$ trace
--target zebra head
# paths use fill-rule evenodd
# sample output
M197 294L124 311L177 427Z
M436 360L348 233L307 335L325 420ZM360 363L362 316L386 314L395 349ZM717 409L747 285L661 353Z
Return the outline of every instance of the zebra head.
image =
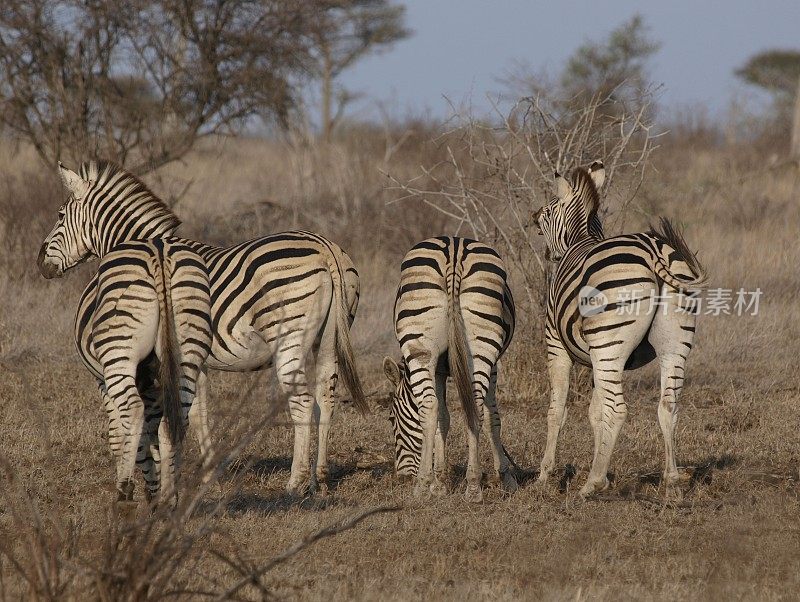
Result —
M395 444L395 473L399 480L408 480L417 474L420 461L422 446L422 433L420 423L419 410L410 386L407 369L403 359L399 364L387 356L383 364L384 371L393 388L390 398L390 420L392 425Z
M59 210L57 222L42 244L37 261L40 272L45 278L60 277L67 270L93 256L103 256L119 243L131 240L143 240L172 234L180 222L168 207L159 199L136 177L115 164L108 162L91 161L81 165L80 175L58 163L60 177L69 197Z
M90 220L88 215L86 199L94 182L85 180L76 173L66 168L59 162L58 167L62 182L69 195L67 201L60 207L56 223L44 241L38 255L37 262L41 275L48 279L62 276L66 270L89 258L92 254L91 246Z
M598 191L605 179L605 170L602 162L596 161L586 170L579 168L574 171L572 185L556 171L555 176L555 195L550 203L541 208L533 217L538 226L539 233L545 236L547 248L546 258L555 261L560 260L569 248L578 241L590 236L602 239L602 226L598 217L599 199Z

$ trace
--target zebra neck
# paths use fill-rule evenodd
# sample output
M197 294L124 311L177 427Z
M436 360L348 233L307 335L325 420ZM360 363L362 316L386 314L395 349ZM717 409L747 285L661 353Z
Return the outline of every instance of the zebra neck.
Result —
M578 233L568 241L567 248L569 250L578 247L584 248L585 247L589 248L594 245L603 240L602 231L599 236L591 232L581 232Z
M92 224L93 245L99 257L103 257L120 244L125 242L164 238L174 236L177 225L160 221L152 222L139 222L136 218L124 223L109 224L105 229L98 229L96 222Z
M567 252L565 256L575 257L587 255L593 248L603 240L602 238L589 235L586 235L569 245Z

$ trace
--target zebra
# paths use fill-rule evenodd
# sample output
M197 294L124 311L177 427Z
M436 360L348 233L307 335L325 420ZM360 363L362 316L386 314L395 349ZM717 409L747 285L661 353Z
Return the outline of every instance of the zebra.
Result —
M598 191L605 179L604 165L597 160L587 169L576 168L572 182L555 173L555 197L534 215L540 234L545 236L548 258L557 263L549 284L545 331L548 371L551 388L547 440L537 483L543 486L554 467L557 438L567 416L565 407L571 367L575 363L592 367L594 388L588 415L594 432L594 456L588 479L579 492L585 498L608 487L607 471L614 445L628 410L622 394L622 371L640 367L659 357L661 372L661 394L657 413L665 444L664 481L669 488L681 479L675 459L674 437L678 398L684 382L685 364L692 345L696 324L697 305L692 293L706 281L706 272L677 229L663 217L659 227L646 232L604 238L598 211L600 201Z
M158 462L150 464L145 474L147 499L174 506L177 498L175 484L180 445L183 438L186 416L195 395L197 378L211 348L210 293L207 273L200 257L184 245L157 239L152 241L121 243L104 255L93 283L96 302L86 318L85 331L92 343L83 356L85 365L98 381L109 420L109 444L116 463L116 485L119 503L133 502L135 463L143 463L146 454L153 454ZM156 358L161 395L159 400L140 378L140 364L147 358ZM59 249L66 264L81 260L77 246L63 245ZM47 279L60 275L50 264L41 262L42 274Z
M317 487L326 490L328 471L327 451L330 422L334 409L334 390L340 374L353 397L354 405L363 413L369 410L355 364L349 330L357 309L360 292L359 276L351 260L338 246L319 235L299 230L266 236L223 248L173 236L180 220L140 179L111 162L92 161L82 164L79 175L59 164L62 180L70 195L52 232L43 243L39 258L40 267L60 274L77 263L63 260L67 247L83 260L95 255L101 257L120 242L142 238L162 238L173 244L184 244L201 257L207 272L210 286L212 343L206 366L213 369L242 372L275 366L281 389L288 395L295 436L293 459L287 491L296 495ZM196 401L189 416L190 424L197 433L205 463L213 455L206 418L207 375L204 367L198 376ZM91 355L92 340L86 326L96 302L95 280L91 281L82 294L76 316L75 339L81 357ZM313 481L309 473L311 422L318 426L318 446ZM316 388L312 396L306 376L306 359L311 352L315 359Z
M403 259L394 310L396 336L402 350L402 359L399 364L387 356L384 360L384 371L393 388L390 411L395 441L395 472L400 479L416 477L415 496L445 494L446 467L445 445L450 422L445 399L447 375L454 378L467 421L469 450L465 499L473 503L482 501L481 474L478 453L479 419L481 415L492 444L494 467L493 480L514 491L517 483L510 471L510 461L501 443L499 414L495 397L499 359L512 340L515 324L515 308L503 262L497 252L486 244L467 238L443 236L425 240L415 245Z

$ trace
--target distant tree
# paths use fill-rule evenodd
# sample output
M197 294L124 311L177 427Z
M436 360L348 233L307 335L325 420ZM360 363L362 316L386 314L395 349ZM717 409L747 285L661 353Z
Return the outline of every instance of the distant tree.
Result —
M649 111L653 112L652 95L649 90L648 62L660 47L660 43L652 39L648 28L641 16L636 15L609 33L607 37L598 41L587 41L577 48L567 60L561 72L555 75L535 70L527 63L520 63L498 80L506 89L506 95L516 99L522 96L533 96L548 101L556 113L574 114L579 107L591 104L598 110L611 116L618 115L620 111L633 112L646 105Z
M302 41L311 22L301 0L15 0L1 0L0 11L0 123L13 134L31 142L44 162L53 165L58 158L106 157L117 161L140 174L182 157L202 137L231 130L258 112L280 121L293 102L293 82L306 66L307 53Z
M800 51L788 50L768 50L760 53L752 57L741 67L735 71L736 75L748 83L760 87L773 94L794 97L800 77Z
M320 125L323 139L329 140L336 123L341 117L346 106L353 98L352 94L343 88L336 86L335 81L343 72L365 56L385 49L411 35L411 31L405 27L405 7L388 0L315 0L312 4L316 9L316 21L309 33L312 57L312 74L320 82L320 100L321 106Z
M768 50L751 57L744 65L735 71L736 75L749 84L759 87L772 94L777 113L791 123L790 153L793 158L800 159L800 51L792 50Z
M661 45L650 37L649 29L641 16L637 14L611 32L606 39L597 42L588 41L579 47L568 60L561 78L561 85L568 94L576 95L585 94L614 98L631 97L636 98L648 84L648 77L646 69L648 60L658 51Z

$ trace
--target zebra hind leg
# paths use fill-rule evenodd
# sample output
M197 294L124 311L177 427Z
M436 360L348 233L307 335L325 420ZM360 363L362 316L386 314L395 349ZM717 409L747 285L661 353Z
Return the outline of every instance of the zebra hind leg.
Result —
M664 440L665 452L665 464L663 480L668 493L683 480L676 463L674 434L678 416L678 400L684 383L686 359L691 348L695 329L696 318L693 307L687 305L686 298L673 294L668 296L668 304L665 311L658 314L655 319L649 337L659 359L661 375L660 384L660 398L658 406L658 419Z
M304 358L306 353L301 353L300 347L284 340L283 345L289 347L290 351L284 352L279 349L276 355L275 362L279 385L288 398L289 410L294 427L294 445L290 477L285 490L292 496L303 496L310 490L310 450L311 426L313 417L314 401L308 387Z
M433 495L438 496L445 495L449 490L449 469L446 452L446 443L450 426L450 417L446 402L446 375L436 372L435 377L436 394L439 408L434 453L434 478L430 490Z
M136 387L135 374L135 367L131 370L127 370L120 363L113 366L119 371L105 376L109 396L113 401L120 419L123 436L123 443L117 466L117 480L118 502L133 504L133 495L135 487L134 476L134 471L144 428L144 404Z
M329 357L322 357L322 352L318 353L316 372L316 384L314 412L314 418L317 425L318 442L316 459L314 463L314 477L315 481L312 485L312 490L316 490L325 495L328 491L329 466L328 461L328 445L331 422L335 407L335 390L337 382L337 364L334 351L331 347Z
M158 428L161 418L161 413L153 400L145 398L146 410L144 430L140 443L136 461L143 474L145 482L145 499L149 505L155 504L158 498L160 486L160 453L158 441Z
M207 369L203 365L197 377L195 398L188 413L189 425L199 445L202 462L202 482L207 483L212 475L213 462L216 456L212 443L208 421L207 399L208 395L208 386Z
M500 416L496 401L497 365L492 366L489 386L484 407L483 417L484 429L492 444L492 451L494 466L494 470L489 480L490 485L501 485L504 490L511 493L518 489L518 483L511 469L511 463L502 444L501 435L501 423Z
M481 424L468 425L467 433L468 441L468 461L466 477L467 484L464 496L465 501L472 503L478 503L483 501L483 495L481 486L482 474L479 453L479 440L481 428ZM476 383L473 379L474 395L475 401L477 408L477 416L482 418L487 410L485 407L485 398L488 387L482 383Z
M551 392L547 418L547 435L546 446L541 463L536 485L541 488L547 483L549 476L555 467L555 459L559 434L566 421L567 413L566 403L569 389L569 381L572 362L564 349L548 340L548 373Z
M614 362L593 356L591 361L594 368L594 388L589 411L591 424L594 431L594 456L588 479L580 491L581 497L586 498L597 492L607 489L609 485L607 471L616 440L627 415L627 407L623 397L622 384L622 374L625 360Z

